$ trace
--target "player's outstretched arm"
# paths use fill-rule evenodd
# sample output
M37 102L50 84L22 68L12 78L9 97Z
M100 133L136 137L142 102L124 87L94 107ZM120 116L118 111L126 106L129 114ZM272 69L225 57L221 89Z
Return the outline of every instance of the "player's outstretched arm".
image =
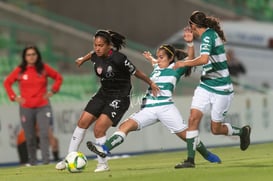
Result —
M93 51L90 52L85 55L85 56L77 58L75 61L76 65L79 67L84 63L89 60L91 59L93 52Z
M148 84L148 86L149 84L152 90L152 94L156 97L159 92L160 92L160 88L148 77L141 71L137 69L134 75L138 78L142 80Z

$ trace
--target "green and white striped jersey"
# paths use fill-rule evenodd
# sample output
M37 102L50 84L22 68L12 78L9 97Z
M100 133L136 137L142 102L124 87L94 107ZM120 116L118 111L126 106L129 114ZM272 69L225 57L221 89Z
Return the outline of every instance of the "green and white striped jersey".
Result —
M217 33L212 29L208 28L202 35L201 37L200 54L208 54L209 56L209 60L207 64L203 65L203 69L201 79L199 86L211 92L217 93L218 94L227 95L233 93L233 87L228 69L228 67L226 55L223 42Z
M173 69L175 63L171 63L167 68L161 68L156 64L153 71L150 75L150 79L160 88L160 91L156 98L152 94L150 86L147 92L147 93L143 99L143 103L142 107L152 107L165 105L169 104L173 104L172 96L177 82L178 82L181 76L185 74L187 68L183 68Z

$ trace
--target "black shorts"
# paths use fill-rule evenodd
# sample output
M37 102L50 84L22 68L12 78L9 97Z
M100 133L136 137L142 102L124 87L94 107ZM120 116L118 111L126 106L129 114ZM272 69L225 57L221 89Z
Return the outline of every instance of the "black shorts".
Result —
M94 96L91 99L86 106L84 110L85 111L97 117L98 118L101 114L105 114L106 115L110 118L113 123L113 127L117 126L123 116L128 109L130 104L130 97L128 96L106 96L102 94L99 93Z

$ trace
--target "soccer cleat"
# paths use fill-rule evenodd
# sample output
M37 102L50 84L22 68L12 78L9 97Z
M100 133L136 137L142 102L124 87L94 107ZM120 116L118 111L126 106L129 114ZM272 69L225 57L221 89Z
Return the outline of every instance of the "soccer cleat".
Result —
M187 160L183 161L185 162L178 163L177 166L176 164L174 168L176 169L185 168L195 168L195 164Z
M66 169L66 164L64 160L59 162L58 162L55 167L57 170L62 170Z
M95 172L105 172L110 170L110 169L107 163L99 163L98 162L97 167L94 171Z
M88 141L87 144L88 149L96 154L101 157L104 158L106 157L108 152L103 148L103 146L96 144L94 144L90 141Z
M242 151L245 151L248 147L250 144L250 139L251 127L247 125L247 126L242 127L242 134L240 136L240 147Z
M208 155L206 159L205 157L205 159L212 163L221 163L221 159L215 154L212 153L208 151Z

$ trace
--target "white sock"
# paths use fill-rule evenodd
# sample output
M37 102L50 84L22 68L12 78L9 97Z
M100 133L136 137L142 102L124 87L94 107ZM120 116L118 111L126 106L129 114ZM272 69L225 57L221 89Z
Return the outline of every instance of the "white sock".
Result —
M191 131L186 131L186 138L189 139L194 138L193 146L193 150L196 150L197 145L200 143L199 135L199 131L197 130L193 130Z
M124 132L120 131L116 131L116 133L115 131L113 135L118 135L122 137L123 139L124 140L126 136L126 134Z
M222 123L227 127L228 131L227 135L229 136L233 135L233 129L230 123Z
M77 126L74 131L74 132L70 141L69 150L68 148L68 153L75 151L78 151L80 145L85 135L86 131L86 129L81 128Z
M106 136L102 136L104 137L96 138L96 140L95 138L96 144L103 145L106 141ZM107 158L103 158L97 155L98 163L101 163L106 164L107 162Z

